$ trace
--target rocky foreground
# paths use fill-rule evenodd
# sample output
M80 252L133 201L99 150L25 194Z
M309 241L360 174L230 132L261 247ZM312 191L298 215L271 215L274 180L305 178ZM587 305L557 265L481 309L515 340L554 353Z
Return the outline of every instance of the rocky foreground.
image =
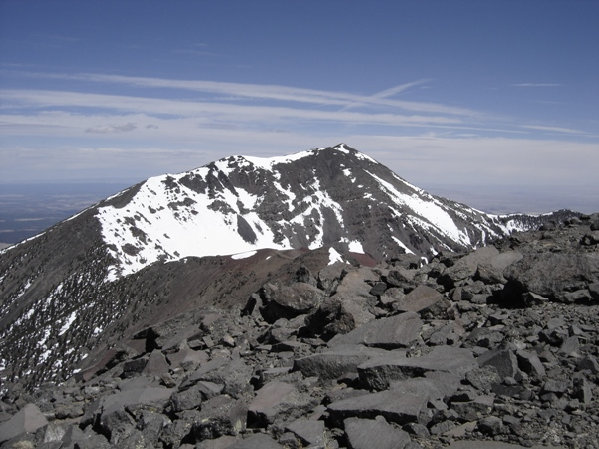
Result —
M305 267L296 272L293 282L266 284L241 307L233 310L196 310L144 330L109 353L108 357L60 385L46 385L30 394L14 387L0 401L0 443L2 448L229 448L233 449L304 448L494 448L542 447L599 448L599 215L595 214L537 231L518 234L466 255L440 255L424 266L417 257L405 256L385 266L355 267L339 262L314 273Z

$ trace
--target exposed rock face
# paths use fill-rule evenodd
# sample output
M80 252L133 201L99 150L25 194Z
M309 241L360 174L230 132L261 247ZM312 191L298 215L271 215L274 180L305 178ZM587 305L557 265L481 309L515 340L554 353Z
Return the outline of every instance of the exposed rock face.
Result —
M137 447L170 448L364 448L368 447L401 448L506 448L539 447L596 448L599 431L599 300L595 293L599 275L595 262L599 245L586 238L599 215L572 221L549 230L521 233L464 256L441 254L425 265L414 264L409 256L370 268L353 266L343 262L328 266L328 252L299 254L279 266L280 270L246 293L245 304L237 301L195 307L130 333L119 350L105 347L94 365L59 385L45 385L28 392L12 383L0 401L0 447L86 448ZM554 260L562 269L551 276L535 276L544 260ZM335 315L349 325L330 327L323 323L323 317Z

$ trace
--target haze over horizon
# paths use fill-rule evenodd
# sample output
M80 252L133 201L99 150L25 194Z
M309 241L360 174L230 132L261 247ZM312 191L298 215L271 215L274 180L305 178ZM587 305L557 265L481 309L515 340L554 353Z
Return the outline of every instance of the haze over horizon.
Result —
M271 156L344 142L375 158L417 186L488 211L540 212L565 207L586 212L599 211L599 110L599 60L592 56L599 38L599 2L587 1L478 2L474 1L277 2L273 1L242 2L72 1L31 2L0 0L0 187L19 183L118 180L129 185L153 175L187 170L231 154Z

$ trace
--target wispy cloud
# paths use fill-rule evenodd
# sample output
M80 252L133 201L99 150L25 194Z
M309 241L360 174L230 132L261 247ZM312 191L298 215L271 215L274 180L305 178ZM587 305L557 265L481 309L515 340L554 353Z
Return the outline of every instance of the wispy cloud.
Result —
M564 134L575 135L588 135L588 133L579 130L568 128L552 126L528 125L521 125L520 128L527 129L539 131L544 131L552 133Z
M559 83L515 83L510 85L513 87L530 87L534 88L551 87L560 87L563 85Z
M129 132L135 130L138 126L133 123L129 122L121 125L113 125L98 127L89 128L84 131L88 133L109 134L116 133Z
M388 113L373 113L326 111L322 110L276 106L262 106L202 101L158 99L158 98L95 94L66 91L34 90L6 89L0 91L0 96L5 102L10 101L12 108L84 108L90 110L118 111L178 117L193 117L202 118L214 122L225 120L235 123L262 122L269 120L272 124L282 120L326 121L358 125L362 124L388 126L418 126L457 125L462 122L459 118L437 115L407 115Z
M417 81L401 84L388 89L383 90L368 97L373 100L389 98L416 86L421 85L430 81L429 79L423 79ZM354 103L347 106L343 109L347 109L364 105L364 103Z
M421 113L442 114L462 116L475 116L479 113L469 109L434 103L397 100L389 99L390 96L425 81L421 80L395 87L372 96L367 96L344 92L319 90L277 85L221 82L202 80L187 80L86 73L79 74L37 73L23 73L23 75L40 78L74 80L90 82L115 84L139 88L162 88L222 95L232 98L246 98L297 103L347 107L357 104L377 106L384 106L413 113Z

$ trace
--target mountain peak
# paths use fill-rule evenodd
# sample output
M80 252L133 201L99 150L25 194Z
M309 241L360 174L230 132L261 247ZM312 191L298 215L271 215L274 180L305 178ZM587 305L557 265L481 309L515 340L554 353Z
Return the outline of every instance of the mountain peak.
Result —
M440 251L464 249L484 244L486 239L505 234L505 228L495 219L473 209L435 197L410 184L371 157L341 143L333 147L317 148L276 157L230 156L188 172L151 178L138 188L125 207L108 202L98 209L96 215L102 226L102 236L115 263L111 269L110 280L134 273L157 261L172 261L191 256L197 257L227 255L267 248L282 250L305 248L334 247L338 252L350 251L369 255L377 260L392 258L404 253L410 253L429 258Z

